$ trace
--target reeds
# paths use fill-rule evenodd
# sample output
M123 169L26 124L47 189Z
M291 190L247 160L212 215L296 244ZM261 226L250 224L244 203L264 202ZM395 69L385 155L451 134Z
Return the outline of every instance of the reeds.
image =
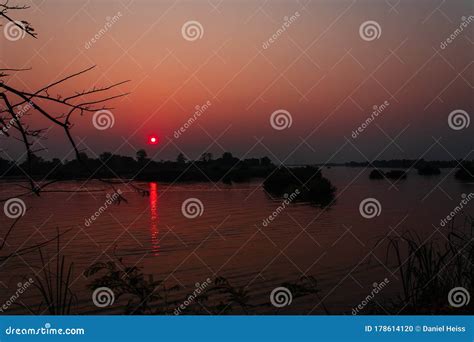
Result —
M448 296L449 291L456 287L463 287L471 293L474 288L474 251L473 236L474 222L472 217L466 217L463 226L455 229L454 222L441 242L432 239L424 240L417 234L412 232L407 233L400 237L392 237L388 239L387 259L392 252L395 257L396 266L395 270L399 272L402 288L402 292L398 299L392 301L392 308L395 314L459 314L472 313L473 305L472 301L462 308L454 308L449 305Z
M55 259L55 265L51 266L51 260L46 260L41 249L39 249L41 264L41 271L33 277L34 280L33 285L40 293L42 300L36 310L29 307L30 311L40 314L46 313L50 315L67 315L71 314L71 310L77 302L77 298L71 289L74 263L67 264L65 256L61 255L59 233L57 239Z

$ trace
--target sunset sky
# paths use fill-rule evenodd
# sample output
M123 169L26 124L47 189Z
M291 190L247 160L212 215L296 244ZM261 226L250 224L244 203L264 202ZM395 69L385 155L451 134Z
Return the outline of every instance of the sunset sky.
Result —
M31 71L20 72L6 82L26 90L33 91L52 81L95 64L96 69L56 89L57 93L65 95L93 87L130 79L130 83L121 86L115 92L132 92L124 98L113 101L115 125L107 130L97 130L92 123L92 113L76 117L72 133L91 158L105 151L130 155L144 147L153 159L174 159L180 151L194 159L206 150L217 156L228 150L240 157L269 156L275 161L294 163L361 161L368 159L417 158L449 160L455 158L472 158L474 122L462 130L452 130L448 124L448 116L453 110L462 109L473 119L473 68L472 63L474 20L442 50L440 46L473 12L473 1L411 0L393 1L205 1L32 1L30 9L16 13L15 19L27 19L38 33L38 40L29 37L13 42L2 37L0 45L0 66L13 68L32 67ZM61 131L55 128L47 132L48 139L40 142L48 150L40 153L44 158L62 157L73 158L70 147ZM288 111L292 119L292 126L282 130L271 128L270 115L279 108ZM363 40L358 32L361 24L369 20L376 21L381 27L380 38L369 41ZM199 22L203 27L202 38L192 41L183 38L182 25L191 20ZM381 105L386 101L390 104L355 140L351 135L371 114L374 105ZM177 140L173 135L193 114L195 107L208 102L212 104ZM17 157L23 153L20 142L0 136L0 146L8 156ZM265 50L263 44L296 12L297 18ZM94 43L89 42L115 14L120 18ZM51 125L33 113L27 120L35 127L47 128ZM157 134L160 144L149 146L145 143L149 134Z

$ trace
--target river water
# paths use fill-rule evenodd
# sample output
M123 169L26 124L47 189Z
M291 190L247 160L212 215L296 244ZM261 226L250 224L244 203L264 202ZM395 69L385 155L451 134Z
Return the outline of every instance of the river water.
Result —
M94 262L105 262L121 258L126 264L139 266L145 274L164 280L166 284L182 286L182 294L192 292L196 283L222 276L237 286L245 286L255 304L269 302L270 291L286 282L296 281L302 276L315 276L320 293L293 299L292 304L280 309L270 306L260 309L255 313L319 314L330 313L348 314L372 291L374 284L387 278L390 282L374 300L378 305L400 293L399 276L386 256L387 246L384 241L375 247L380 239L412 231L427 239L438 239L447 230L439 224L462 200L462 194L474 193L474 185L455 180L453 170L445 168L440 176L422 177L411 171L406 179L395 184L385 180L368 180L369 169L334 167L322 172L337 188L336 202L326 210L298 202L282 206L282 199L273 199L264 192L259 181L230 185L205 183L187 184L132 183L148 192L145 196L138 193L130 185L116 185L127 201L111 205L107 204L107 194L112 195L113 190L100 182L64 182L51 185L43 195L21 197L28 209L7 240L1 255L52 239L58 232L65 232L60 241L61 254L74 264L73 289L79 300L74 313L122 313L124 300L119 300L105 310L93 306L90 289L86 286L91 281L81 273ZM0 265L0 302L6 302L15 292L18 283L39 273L42 267L37 251L7 260ZM22 305L35 308L42 301L34 287L27 289L5 313L26 313ZM371 218L361 216L359 205L366 198L376 199L380 204L379 215ZM14 182L1 182L0 198L17 195L25 191ZM0 213L1 235L5 234L13 220ZM474 214L474 206L470 203L455 218L460 225L465 214ZM184 216L182 206L188 199L198 205ZM55 243L43 247L44 253L53 261ZM271 215L273 220L263 223Z

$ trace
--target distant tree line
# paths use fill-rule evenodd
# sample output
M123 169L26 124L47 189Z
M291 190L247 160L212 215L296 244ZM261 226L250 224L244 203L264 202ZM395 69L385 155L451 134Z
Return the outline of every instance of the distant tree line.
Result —
M154 161L149 158L145 150L142 149L136 152L135 158L106 152L102 153L98 158L91 158L85 152L80 152L80 160L76 159L63 161L57 158L46 160L32 152L29 159L18 163L0 158L0 179L24 178L56 180L122 178L149 181L163 181L167 182L184 181L221 181L225 183L244 181L254 178L264 178L277 168L268 157L241 159L234 156L229 152L224 152L221 157L216 158L210 153L204 153L196 160L188 160L182 152L177 156L175 161ZM343 164L330 164L334 166L361 167L374 167L379 174L378 168L387 168L416 169L420 175L439 174L439 168L459 168L456 173L456 178L464 180L474 180L474 161L432 161L404 159L401 160L378 160L371 162L350 162ZM30 173L25 175L24 170L28 166Z
M150 181L222 181L226 183L242 181L254 178L265 177L276 167L268 157L241 159L235 157L229 152L223 153L221 157L215 159L211 153L203 153L198 160L188 160L181 152L174 161L154 161L149 158L145 150L138 150L135 158L104 152L97 158L91 158L85 152L80 152L80 161L76 159L63 161L57 158L46 160L36 154L32 154L28 161L17 163L0 158L0 179L24 178L31 177L36 180L43 179L65 180L86 178L90 179L121 178ZM27 176L23 171L27 164L31 171Z
M342 164L345 166L352 167L366 167L370 166L380 168L413 168L417 169L427 164L439 168L454 168L464 161L462 160L440 161L441 160L427 161L423 159L394 159L390 160L377 160L370 162L357 162L353 161Z
M369 179L381 179L385 178L398 179L406 179L407 175L406 171L396 170L392 170L388 172L380 170L384 168L416 169L419 175L428 176L432 176L441 174L440 168L458 168L454 175L456 179L470 181L474 180L474 161L464 160L440 161L426 161L422 159L413 160L409 159L403 159L401 160L378 160L371 162L350 162L343 164L348 167L371 167L375 169L369 175Z

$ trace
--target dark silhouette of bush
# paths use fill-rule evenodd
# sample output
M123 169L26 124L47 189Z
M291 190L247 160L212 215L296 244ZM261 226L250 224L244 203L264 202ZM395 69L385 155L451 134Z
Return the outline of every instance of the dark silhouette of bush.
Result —
M375 170L372 170L369 176L370 179L383 179L384 177L384 172L378 169L373 169Z
M264 189L270 194L274 196L281 196L293 194L298 190L299 194L295 197L295 201L303 201L310 202L317 205L326 206L330 204L334 198L336 189L329 180L323 177L319 168L308 166L304 167L292 168L281 167L267 178L263 184Z
M474 180L474 163L472 162L461 162L461 167L457 170L455 174L455 178L461 180L466 181L470 181Z

